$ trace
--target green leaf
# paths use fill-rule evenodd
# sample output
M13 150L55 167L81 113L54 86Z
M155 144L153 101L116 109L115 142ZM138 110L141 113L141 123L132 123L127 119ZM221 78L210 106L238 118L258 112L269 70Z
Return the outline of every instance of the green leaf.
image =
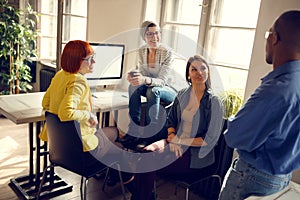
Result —
M31 87L29 83L30 83L32 77L30 75L30 67L25 64L24 65L24 61L33 56L37 56L37 49L32 47L36 47L36 41L38 34L37 30L35 30L35 20L38 20L38 14L32 8L28 3L23 10L19 10L9 5L7 0L0 0L1 13L0 14L0 61L1 71L0 69L1 84L4 85L7 90L9 90L9 83L14 80L19 79L20 85L13 84L13 89L19 88L22 91L26 92ZM10 66L10 56L13 56L13 64L14 68L9 72ZM17 72L15 66L19 67ZM6 92L1 91L2 94ZM19 51L16 49L19 48Z
M240 90L236 90L233 89L225 91L223 93L219 94L221 101L223 105L224 113L224 118L228 119L230 117L235 115L243 104L243 95L242 95Z

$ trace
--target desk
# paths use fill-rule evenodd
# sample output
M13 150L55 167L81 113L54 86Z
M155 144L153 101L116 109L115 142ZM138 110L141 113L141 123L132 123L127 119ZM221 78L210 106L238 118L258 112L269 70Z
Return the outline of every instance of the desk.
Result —
M10 184L15 191L21 194L23 198L28 199L35 199L35 195L38 190L42 173L41 168L41 161L43 160L43 170L47 165L48 158L47 149L47 142L41 142L38 136L40 132L42 124L45 118L44 117L41 104L44 94L44 92L40 92L38 93L34 93L11 95L0 96L0 113L10 120L17 124L28 123L29 125L29 171L28 175L23 176L11 179ZM50 192L46 195L41 197L51 197L51 195L56 195L71 191L72 191L72 186L68 184L61 179L56 175L54 175L55 179L54 186L53 185L54 191Z
M48 158L47 149L47 143L40 141L38 135L40 132L42 124L45 119L42 110L41 103L45 92L36 92L38 93L33 93L10 95L0 96L0 113L12 121L17 124L28 123L29 125L29 171L28 175L11 179L11 184L14 190L18 192L26 199L35 199L35 195L38 189L42 174L41 167L41 161L43 161L43 170L47 165ZM128 107L128 99L126 91L113 91L104 90L94 93L97 98L93 98L94 106L94 110L98 113L106 113L123 109ZM65 182L56 175L55 178L57 188L53 189L48 193L41 197L46 198L55 196L72 191L72 186ZM117 118L117 111L116 113L116 120ZM35 163L33 162L35 157Z
M94 112L98 113L97 114L97 118L100 119L100 115L102 112L102 122L100 123L101 127L104 127L109 126L110 113L113 112L115 122L117 122L118 118L118 110L124 109L128 108L129 100L127 91L117 90L103 89L92 94L93 108Z

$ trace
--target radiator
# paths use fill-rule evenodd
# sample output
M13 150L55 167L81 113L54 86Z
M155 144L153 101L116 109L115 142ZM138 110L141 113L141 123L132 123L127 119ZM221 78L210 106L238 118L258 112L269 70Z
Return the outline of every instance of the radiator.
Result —
M46 69L41 69L40 72L40 91L46 91L49 86L51 81L55 74L55 71Z

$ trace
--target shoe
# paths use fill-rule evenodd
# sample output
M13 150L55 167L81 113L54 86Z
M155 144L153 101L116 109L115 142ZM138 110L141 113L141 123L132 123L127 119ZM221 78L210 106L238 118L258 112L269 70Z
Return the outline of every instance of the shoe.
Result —
M123 143L121 144L126 143L127 143L131 141L136 139L136 138L128 134L127 134L121 138L118 138L118 142Z
M118 181L119 180L117 180L114 178L110 176L106 182L106 185L110 187L112 187L116 185Z
M124 186L125 185L133 181L134 180L134 176L132 174L128 173L124 173L126 172L122 173L121 174L123 182ZM116 185L119 181L119 176L111 175L113 176L109 176L108 180L106 181L106 185L112 187Z
M108 186L112 187L116 185L117 183L118 181L119 183L119 178L118 171L114 169L111 168L109 171L108 178L109 179L107 179L105 184Z
M136 146L136 151L145 153L148 152L153 152L151 151L145 150L144 148L152 143L153 139L152 141L151 138L142 138L142 140L141 138Z
M141 150L145 148L145 147L149 145L149 142L145 139L141 139L136 146L137 149Z
M134 149L136 146L138 142L138 138L132 136L128 134L126 134L123 138L119 138L117 142L121 143L124 147L130 149Z

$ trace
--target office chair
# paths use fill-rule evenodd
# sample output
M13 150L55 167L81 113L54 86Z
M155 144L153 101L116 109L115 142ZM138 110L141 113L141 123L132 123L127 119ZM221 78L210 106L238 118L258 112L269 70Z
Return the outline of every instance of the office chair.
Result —
M51 171L53 172L55 166L59 166L68 170L81 176L81 183L80 188L81 198L85 200L86 198L88 180L97 174L106 170L106 177L108 173L109 167L116 165L118 169L122 192L123 194L124 200L126 199L125 191L119 165L118 162L114 162L107 166L102 163L95 158L88 152L84 152L82 143L81 139L81 135L79 122L75 121L71 121L61 122L57 115L48 112L45 113L48 137L49 151L49 158L51 165L44 169L42 180L40 184L39 190L37 194L37 199L39 198L41 193L44 180L47 176L47 171L50 170L50 185L53 184L53 174ZM107 176L103 184L105 185L107 178ZM104 187L101 189L104 190Z
M232 160L233 153L233 149L227 146L224 136L223 132L226 130L227 126L227 122L225 122L223 128L222 132L215 147L214 146L215 154L215 162L211 165L207 167L206 166L203 170L204 171L208 171L204 169L209 169L209 173L203 174L203 176L199 177L200 176L186 177L179 177L181 178L175 180L175 195L177 195L177 192L178 186L184 187L186 191L185 194L185 199L188 200L189 198L189 193L190 187L194 186L197 184L205 183L200 187L209 189L211 193L210 195L211 195L210 199L217 199L221 188L224 177L231 164ZM217 182L218 188L214 188L213 185ZM208 181L215 178L216 182L211 182ZM216 189L213 192L212 189ZM201 171L202 169L198 169Z

